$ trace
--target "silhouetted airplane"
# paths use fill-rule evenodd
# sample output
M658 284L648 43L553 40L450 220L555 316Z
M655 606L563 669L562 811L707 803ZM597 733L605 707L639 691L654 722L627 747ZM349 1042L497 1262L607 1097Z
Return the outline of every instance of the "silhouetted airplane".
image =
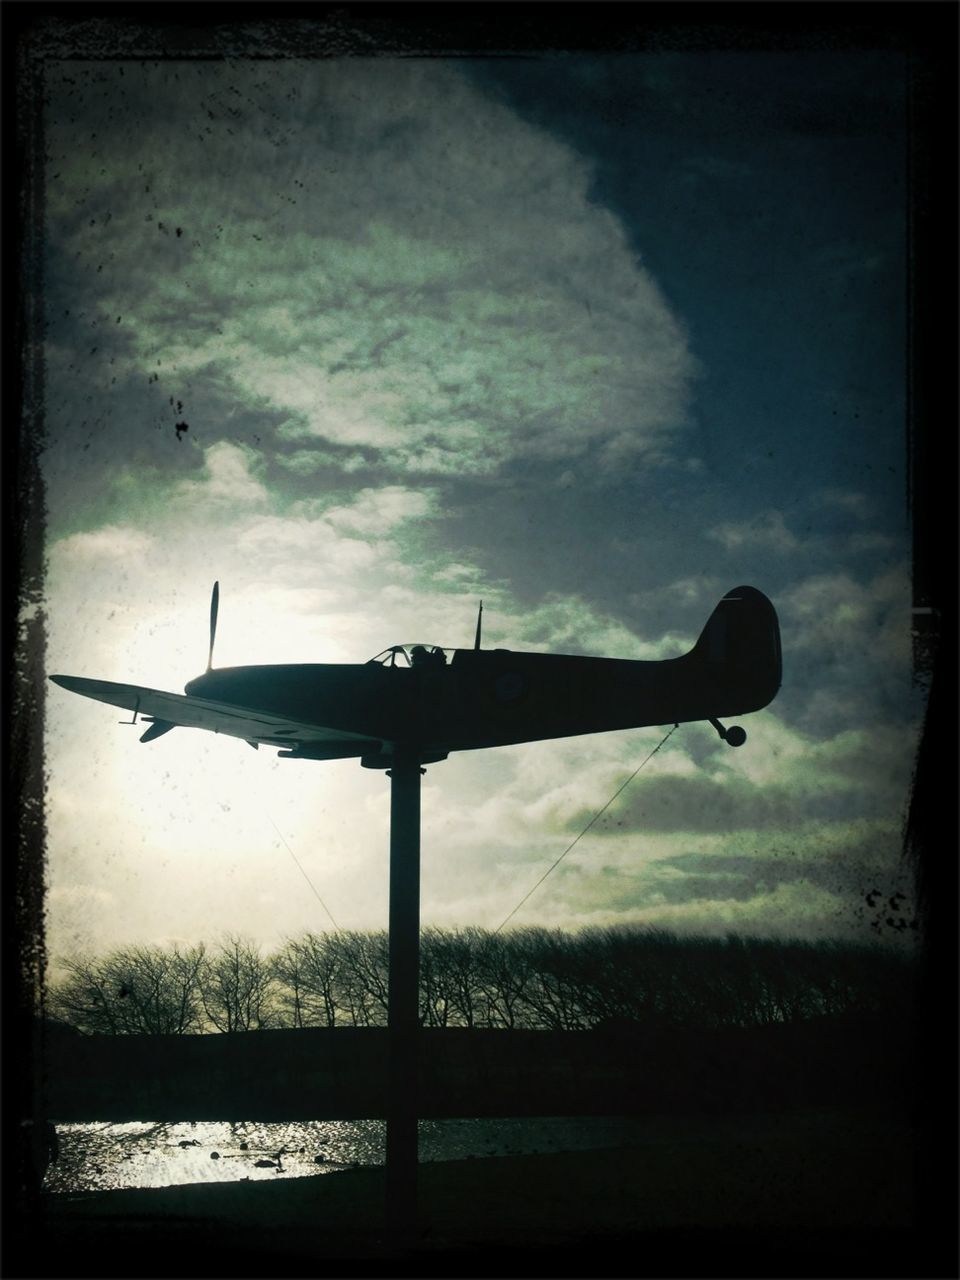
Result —
M763 593L748 586L737 587L718 603L691 652L673 659L645 661L480 649L482 603L474 649L445 649L430 645L394 645L363 664L261 665L214 669L212 663L220 587L215 583L211 602L209 662L206 672L186 685L184 695L119 683L53 674L50 679L68 690L127 710L151 723L139 740L146 743L179 726L204 729L244 739L252 746L277 746L282 757L322 760L358 757L365 768L390 768L396 747L416 748L422 764L443 760L452 752L636 727L708 720L730 746L741 746L747 735L738 725L724 728L719 718L759 711L774 699L781 682L780 633L775 609Z

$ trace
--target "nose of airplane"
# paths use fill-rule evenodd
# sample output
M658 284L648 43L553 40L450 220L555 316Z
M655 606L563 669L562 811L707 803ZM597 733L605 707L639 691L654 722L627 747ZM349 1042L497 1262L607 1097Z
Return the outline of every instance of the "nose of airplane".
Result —
M206 672L192 679L185 684L184 689L185 695L198 697L211 696L210 683L210 672Z
M241 667L209 670L189 681L185 686L185 691L188 695L213 700L240 703L244 705L258 705L262 699L262 695L270 691L269 683L265 681L265 669Z

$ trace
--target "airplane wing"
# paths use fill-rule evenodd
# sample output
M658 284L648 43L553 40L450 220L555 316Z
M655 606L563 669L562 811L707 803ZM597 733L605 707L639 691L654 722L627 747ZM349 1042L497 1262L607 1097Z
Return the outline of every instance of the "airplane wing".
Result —
M312 758L344 758L379 752L383 748L381 741L350 732L273 716L261 711L188 695L181 695L139 686L70 676L51 675L49 679L65 689L145 717L153 723L141 740L149 740L174 727L198 728L243 739L250 743L289 748L305 748Z

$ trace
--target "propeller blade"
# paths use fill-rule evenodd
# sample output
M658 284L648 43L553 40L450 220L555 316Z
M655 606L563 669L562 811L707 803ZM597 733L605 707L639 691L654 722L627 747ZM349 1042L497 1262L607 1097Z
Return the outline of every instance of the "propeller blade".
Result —
M481 632L483 605L482 599L479 608L474 646L475 650L479 650L481 646Z
M216 580L213 587L211 599L210 618L210 641L207 671L211 670L217 623L219 600L219 582Z

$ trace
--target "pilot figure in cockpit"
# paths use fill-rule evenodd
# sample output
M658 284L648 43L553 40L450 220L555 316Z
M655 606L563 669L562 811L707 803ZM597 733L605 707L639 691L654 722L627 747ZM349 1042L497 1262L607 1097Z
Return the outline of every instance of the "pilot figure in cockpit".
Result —
M435 647L431 650L422 645L414 645L410 651L410 659L412 667L443 666L447 662L443 650Z

